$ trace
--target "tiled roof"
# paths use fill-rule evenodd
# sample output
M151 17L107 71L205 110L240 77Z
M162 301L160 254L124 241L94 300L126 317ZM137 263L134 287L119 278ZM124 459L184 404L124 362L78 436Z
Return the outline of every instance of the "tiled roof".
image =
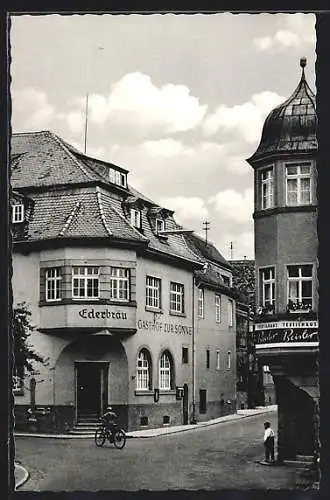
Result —
M40 132L13 134L11 140L12 170L11 168L11 183L13 188L17 188L58 185L59 184L69 184L89 181L99 179L99 176L81 162L79 162L63 141L50 131L44 131Z
M230 263L226 260L212 243L206 241L194 233L186 234L185 237L186 242L193 252L195 252L200 258L209 260L217 264L230 270L232 269Z

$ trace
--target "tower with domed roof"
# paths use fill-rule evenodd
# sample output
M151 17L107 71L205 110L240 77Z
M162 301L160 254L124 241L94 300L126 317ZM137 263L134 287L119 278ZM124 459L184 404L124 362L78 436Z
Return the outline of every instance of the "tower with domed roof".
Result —
M316 98L306 80L305 74L306 58L300 58L301 77L297 87L289 98L270 112L265 121L259 145L254 154L247 160L254 170L254 215L256 282L256 297L257 309L254 325L254 333L258 358L262 364L269 366L274 379L278 406L278 451L280 460L291 460L301 456L311 456L317 453L317 414L319 394L318 388L317 363L319 343L318 322L317 252L318 248L317 227L317 198L316 193L317 173L316 164L317 148L316 129L317 125Z

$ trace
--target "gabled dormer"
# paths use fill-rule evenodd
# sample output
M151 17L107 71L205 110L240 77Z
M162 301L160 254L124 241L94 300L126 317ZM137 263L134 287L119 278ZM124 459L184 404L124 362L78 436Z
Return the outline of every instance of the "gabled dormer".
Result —
M167 220L172 213L166 209L159 206L154 205L149 208L148 213L148 217L151 228L155 235L161 238L167 239L166 230L166 224Z
M18 193L19 192L12 192L11 203L11 223L14 224L20 224L24 222L25 220L25 213L27 206L27 201L24 196Z

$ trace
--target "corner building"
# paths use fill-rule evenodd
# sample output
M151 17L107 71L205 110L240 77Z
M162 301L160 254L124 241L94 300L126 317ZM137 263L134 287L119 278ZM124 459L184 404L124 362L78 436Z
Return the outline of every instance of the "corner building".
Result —
M191 233L188 245L187 233L176 223L172 212L158 205L131 187L127 182L128 171L118 166L85 156L50 131L12 135L11 208L12 212L13 264L12 286L14 307L24 301L28 306L35 329L30 338L34 349L48 361L45 365L38 364L31 376L16 365L14 374L15 418L16 429L33 429L38 431L69 432L95 423L109 403L118 414L121 424L126 430L182 424L190 421L194 403L197 421L235 411L235 325L233 321L235 298L230 288L231 273L230 266L214 248L215 257L207 258L190 242L199 239ZM205 310L213 326L206 332L197 325L198 272L207 275L202 270L207 260L211 268L216 268L220 301L216 307L214 291L205 298ZM234 362L228 363L229 351ZM213 247L205 243L205 249Z
M274 380L278 407L278 460L294 460L302 456L315 458L318 453L318 409L319 399L318 376L318 353L319 347L317 258L318 240L317 236L316 157L317 153L316 126L317 122L315 96L308 85L303 71L307 60L301 59L302 75L297 88L288 99L269 114L264 123L261 140L256 152L247 160L254 170L255 203L254 208L255 250L257 289L256 293L257 309L254 324L254 331L257 355L262 364L269 366Z

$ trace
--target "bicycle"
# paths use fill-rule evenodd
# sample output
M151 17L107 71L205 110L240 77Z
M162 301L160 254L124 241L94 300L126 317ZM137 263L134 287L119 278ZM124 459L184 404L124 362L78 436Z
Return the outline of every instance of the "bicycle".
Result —
M96 430L94 438L97 447L102 447L107 439L109 442L114 444L115 448L119 449L123 449L126 443L126 437L125 433L118 425L114 425L112 430L103 424Z

